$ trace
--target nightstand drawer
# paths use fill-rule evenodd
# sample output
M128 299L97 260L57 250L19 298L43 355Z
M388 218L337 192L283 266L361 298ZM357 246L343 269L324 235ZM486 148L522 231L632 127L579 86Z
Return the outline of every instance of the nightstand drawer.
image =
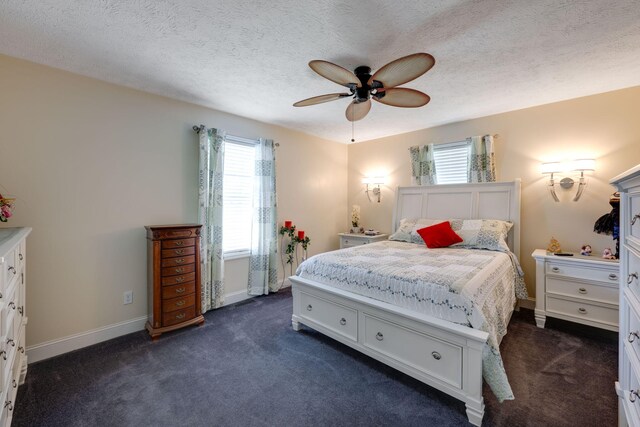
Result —
M618 305L618 290L617 286L605 286L583 283L577 281L567 280L550 276L546 278L547 293L557 294L602 302Z
M367 242L364 240L353 238L342 238L341 241L341 248L347 248L366 244Z
M561 263L552 262L548 262L546 266L546 274L558 275L575 278L599 281L610 283L618 283L619 279L618 264L612 263L611 268L592 268L581 265L569 265Z
M578 319L584 319L614 326L618 325L618 310L613 308L609 308L583 302L578 302L547 296L546 301L547 312L559 314L572 317Z

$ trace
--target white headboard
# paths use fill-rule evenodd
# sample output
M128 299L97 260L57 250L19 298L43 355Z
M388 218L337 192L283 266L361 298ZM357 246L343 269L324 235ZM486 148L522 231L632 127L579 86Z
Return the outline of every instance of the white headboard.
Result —
M520 215L521 179L507 182L480 183L472 184L448 184L425 186L397 187L396 202L393 215L392 232L396 230L402 218L454 219L495 219L511 221L514 225L509 233L507 242L513 253L520 258Z

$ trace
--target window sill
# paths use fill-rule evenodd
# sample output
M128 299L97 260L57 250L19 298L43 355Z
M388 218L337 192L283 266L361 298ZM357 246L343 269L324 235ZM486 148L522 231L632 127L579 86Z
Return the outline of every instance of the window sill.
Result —
M250 251L236 251L234 252L227 252L223 254L223 257L224 261L231 260L246 258L250 258Z

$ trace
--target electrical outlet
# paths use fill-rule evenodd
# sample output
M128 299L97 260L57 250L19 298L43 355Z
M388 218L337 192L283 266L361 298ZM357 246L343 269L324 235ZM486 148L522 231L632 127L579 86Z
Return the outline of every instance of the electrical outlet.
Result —
M123 304L131 304L133 301L133 291L125 291L123 297Z

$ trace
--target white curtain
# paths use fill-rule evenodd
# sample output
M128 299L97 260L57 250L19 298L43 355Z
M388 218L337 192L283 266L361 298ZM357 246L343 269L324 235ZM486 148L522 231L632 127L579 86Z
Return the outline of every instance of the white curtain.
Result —
M276 187L275 164L274 145L272 140L261 139L256 148L254 195L254 209L252 229L252 240L248 288L248 295L261 295L278 290L276 254L277 240L278 233L276 223Z
M430 185L437 184L436 169L434 158L434 147L433 143L428 145L420 146L413 146L409 148L413 180L416 185Z
M485 182L496 182L494 146L494 139L492 135L485 135L483 136L473 136L467 139L470 143L468 167L468 182L472 183Z
M202 225L200 257L201 269L201 290L202 312L220 307L224 303L223 262L223 249L222 245L223 229L223 187L224 165L224 132L216 129L201 129L199 133L199 221Z

